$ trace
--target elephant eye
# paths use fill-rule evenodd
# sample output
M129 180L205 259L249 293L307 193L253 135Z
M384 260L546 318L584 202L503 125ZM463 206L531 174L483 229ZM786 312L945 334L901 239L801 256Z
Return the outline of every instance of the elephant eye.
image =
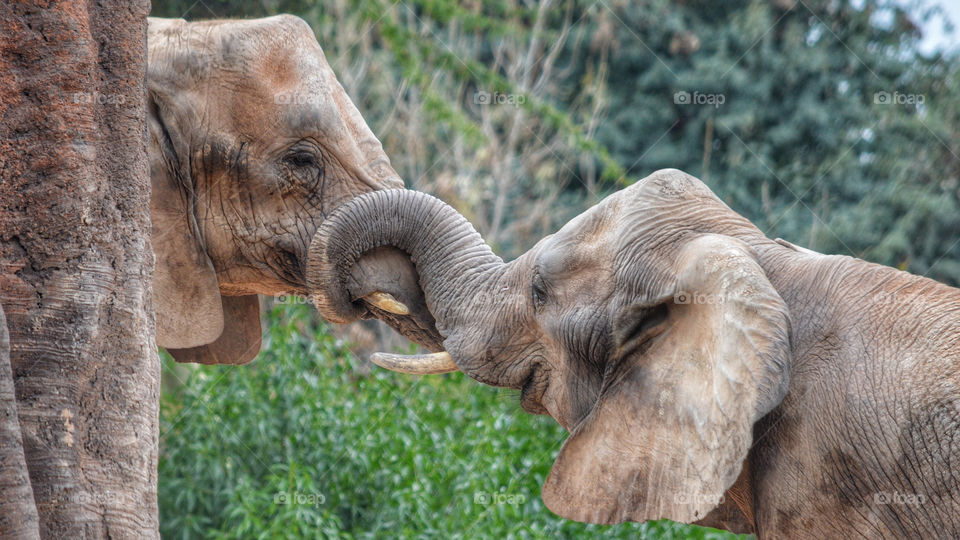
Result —
M281 158L281 167L286 171L286 182L283 189L305 189L309 191L314 190L324 174L324 165L321 152L310 145L298 145L290 150Z
M540 308L547 302L547 293L545 284L539 273L535 273L532 281L531 290L531 300L536 310Z
M286 156L285 161L291 165L298 168L315 166L317 162L316 157L313 153L305 151L296 151Z

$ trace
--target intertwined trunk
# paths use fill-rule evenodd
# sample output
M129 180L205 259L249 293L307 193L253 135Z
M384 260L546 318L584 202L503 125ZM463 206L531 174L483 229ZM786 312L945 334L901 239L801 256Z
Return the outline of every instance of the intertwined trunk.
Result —
M59 2L0 2L0 303L6 313L15 401L7 398L10 373L0 361L0 514L23 511L20 521L0 521L0 536L60 538L157 537L156 473L159 372L151 304L152 251L149 240L149 185L146 154L144 87L148 2L108 0L90 2L72 0ZM18 461L13 419L18 419L26 472ZM24 500L31 489L34 509Z
M406 190L387 190L361 195L341 206L323 222L312 241L307 264L306 280L319 313L328 320L341 323L355 320L361 312L359 307L351 303L343 284L359 258L368 251L384 246L396 247L409 254L418 272L428 307L436 320L438 331L447 338L464 310L455 298L488 297L487 290L493 281L486 274L496 273L503 265L503 261L495 255L469 222L454 209L438 199L423 193Z
M386 190L361 195L341 205L321 225L312 241L308 257L306 280L318 312L326 319L336 322L348 322L355 319L362 309L352 303L343 286L359 258L370 250L389 245L406 252L415 266L426 304L436 323L436 329L444 339L443 346L461 371L481 382L495 384L487 376L488 349L496 347L497 333L489 331L488 321L509 325L505 308L517 289L509 284L509 269L513 263L505 264L484 241L469 222L452 207L425 193L407 190Z

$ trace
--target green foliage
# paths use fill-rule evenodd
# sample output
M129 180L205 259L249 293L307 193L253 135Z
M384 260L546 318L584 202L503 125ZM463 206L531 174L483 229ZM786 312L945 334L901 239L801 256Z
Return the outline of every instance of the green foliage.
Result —
M459 374L415 378L378 370L370 372L316 322L314 313L308 306L277 306L268 312L264 351L252 365L235 367L201 366L190 368L183 384L163 395L159 477L161 530L164 538L378 538L382 537L513 538L733 538L725 533L665 522L602 527L585 525L558 518L545 509L539 497L540 487L566 434L549 418L528 415L519 409L517 395L478 385ZM167 376L184 376L171 359L164 360Z

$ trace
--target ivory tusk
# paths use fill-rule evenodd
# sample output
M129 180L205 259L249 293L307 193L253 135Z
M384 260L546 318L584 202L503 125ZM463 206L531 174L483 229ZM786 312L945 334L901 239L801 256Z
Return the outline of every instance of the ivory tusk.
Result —
M390 313L401 315L407 315L410 313L409 308L390 294L378 291L367 295L364 299L372 305Z
M458 367L454 363L449 353L444 352L430 354L414 355L403 355L384 353L373 353L369 359L375 364L386 369L397 372L417 375L438 374L458 371Z

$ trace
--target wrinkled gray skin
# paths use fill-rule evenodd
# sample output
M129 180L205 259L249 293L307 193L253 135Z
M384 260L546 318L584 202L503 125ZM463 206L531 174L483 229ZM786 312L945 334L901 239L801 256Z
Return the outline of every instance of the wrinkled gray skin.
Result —
M149 19L147 88L151 193L152 242L156 258L154 289L158 344L168 349L177 360L210 363L241 363L251 360L261 347L257 294L274 295L306 294L303 267L310 240L323 217L340 203L364 192L404 187L380 145L335 77L310 27L298 17L284 15L265 19L192 22L153 18ZM367 256L349 286L357 299L386 286L415 291L416 276L405 255L387 248ZM406 298L414 314L401 321L375 308L361 309L381 316L421 343L437 349L439 337L432 332L432 319L419 298Z
M502 263L463 218L434 198L412 192L382 192L363 196L339 209L320 229L311 248L308 277L324 315L348 320L351 310L335 283L349 278L356 258L372 247L391 244L410 253L446 349L460 370L482 383L521 390L521 406L528 412L553 416L570 433L543 488L543 501L556 514L580 521L607 523L665 518L718 526L771 538L960 538L960 290L914 275L848 257L823 255L766 238L754 225L728 208L702 182L679 171L664 169L612 195L512 262ZM355 228L367 223L365 234L343 238L341 231Z

